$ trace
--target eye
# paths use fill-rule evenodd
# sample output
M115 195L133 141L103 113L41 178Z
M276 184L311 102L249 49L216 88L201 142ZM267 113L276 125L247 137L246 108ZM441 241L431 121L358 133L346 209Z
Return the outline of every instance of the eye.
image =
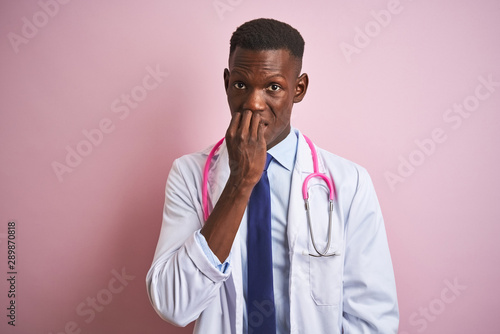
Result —
M280 90L282 89L280 85L276 84L271 84L268 88L268 90L273 91L275 92Z
M241 82L237 82L232 85L237 89L241 90L246 88L245 84Z

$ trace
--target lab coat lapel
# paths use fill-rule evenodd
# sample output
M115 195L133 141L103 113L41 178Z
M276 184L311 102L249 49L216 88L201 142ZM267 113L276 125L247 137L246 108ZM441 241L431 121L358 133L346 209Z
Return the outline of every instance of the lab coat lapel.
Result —
M298 146L296 160L292 176L289 212L288 213L288 238L291 251L305 254L307 252L314 253L314 249L310 241L310 236L302 191L303 183L306 177L314 172L311 149L310 149L302 134L297 130L298 136ZM317 178L310 179L308 187L310 195L310 212L312 224L315 232L318 236L317 245L326 244L327 229L329 220L328 209L328 201L326 197L322 200L321 186L325 187L324 180ZM338 217L334 216L338 213L338 205L335 212L333 219L332 242L329 250L339 250L339 246L341 235L341 226ZM318 152L318 170L331 178L332 176L328 173L320 152Z
M305 249L299 249L299 245L296 245L298 234L307 235L307 217L304 208L304 203L302 193L302 185L305 178L308 174L313 172L313 166L311 153L306 141L298 130L295 130L298 135L298 145L295 165L293 171L292 176L288 214L288 240L291 253L299 252L300 253L307 250L307 244L301 244L300 247Z
M314 247L310 241L310 235L304 201L302 191L303 182L309 174L314 172L311 150L302 135L298 131L299 137L296 161L292 181L288 219L288 232L289 244L292 252L299 252L305 254L304 252L315 253ZM321 199L322 193L317 193L322 190L317 184L325 186L324 181L318 178L311 178L308 187L310 195L310 209L311 221L315 233L317 246L322 250L326 245L328 233L327 232L329 218L328 209L328 202L327 198ZM334 183L333 183L334 195L334 213L332 219L331 243L329 248L330 252L334 251L340 253L342 249L343 229L342 220L339 215L340 209ZM318 158L318 171L333 180L331 173L326 167L321 152L317 152ZM307 235L307 240L302 237ZM301 241L297 243L298 237Z

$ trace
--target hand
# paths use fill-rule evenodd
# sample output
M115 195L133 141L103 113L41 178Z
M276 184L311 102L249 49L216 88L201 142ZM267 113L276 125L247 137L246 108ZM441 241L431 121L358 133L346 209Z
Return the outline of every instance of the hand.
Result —
M255 185L260 179L265 165L267 148L265 137L266 126L261 123L261 117L259 113L253 113L249 110L235 113L225 135L229 158L230 176L220 197L200 233L205 237L210 248L222 263L228 257L238 230L250 196Z
M262 174L265 164L266 158L267 146L264 135L266 128L261 122L261 117L259 113L252 113L249 109L242 112L236 112L233 116L226 133L226 145L228 150L230 171L230 180L237 186L247 186L252 188L259 180Z

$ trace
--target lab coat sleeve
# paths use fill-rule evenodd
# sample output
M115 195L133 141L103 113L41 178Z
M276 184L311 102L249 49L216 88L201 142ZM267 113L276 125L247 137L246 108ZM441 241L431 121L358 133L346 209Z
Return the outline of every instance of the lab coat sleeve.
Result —
M195 234L201 227L201 216L197 183L197 176L190 172L189 162L176 160L170 172L166 186L166 193L162 225L159 239L153 262L146 278L147 291L151 302L157 313L165 320L177 326L185 326L198 318L201 313L219 294L220 287L229 276L231 272L230 264L224 273L217 269L209 260L197 240Z
M346 241L343 288L343 334L371 333L394 334L398 332L399 316L394 275L382 214L371 179L364 168L357 166L358 182L348 215L346 226Z

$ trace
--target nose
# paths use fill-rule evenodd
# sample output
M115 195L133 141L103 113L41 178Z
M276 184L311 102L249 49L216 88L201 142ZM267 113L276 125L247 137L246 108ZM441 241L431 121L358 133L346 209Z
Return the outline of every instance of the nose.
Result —
M253 89L248 92L248 93L242 106L243 110L249 110L253 112L255 112L264 111L265 107L265 102L264 91L259 89Z

